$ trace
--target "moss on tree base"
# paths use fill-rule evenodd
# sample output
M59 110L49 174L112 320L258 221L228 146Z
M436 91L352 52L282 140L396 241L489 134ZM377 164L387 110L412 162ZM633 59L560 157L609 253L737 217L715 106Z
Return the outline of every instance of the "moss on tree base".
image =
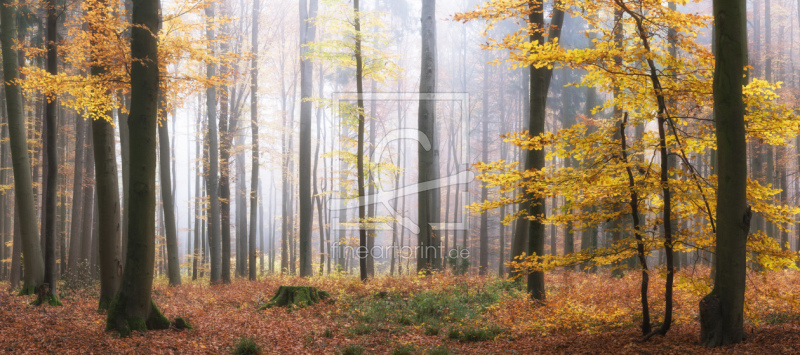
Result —
M52 306L63 306L63 305L55 294L51 293L50 289L49 284L45 283L36 288L36 292L37 298L29 304L31 305L38 306L46 304Z
M173 322L172 325L175 329L180 330L181 330L187 329L192 331L193 327L187 320L182 317L176 317Z
M35 293L35 289L36 287L32 285L24 285L20 290L17 295L18 296L23 296L34 295Z
M315 287L303 286L280 286L273 298L266 304L260 307L259 310L263 310L275 307L303 308L326 299L330 298L329 292L317 290Z
M120 336L125 337L129 336L133 331L144 332L148 330L169 329L171 322L161 312L154 302L151 299L151 308L147 319L136 317L131 317L125 314L125 303L122 296L117 296L111 303L108 310L107 319L106 331L114 331L118 332Z

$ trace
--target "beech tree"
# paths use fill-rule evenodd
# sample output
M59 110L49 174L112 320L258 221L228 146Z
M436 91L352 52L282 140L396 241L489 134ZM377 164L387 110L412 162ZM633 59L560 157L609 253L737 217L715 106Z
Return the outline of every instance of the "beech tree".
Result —
M155 207L156 133L159 90L158 42L154 34L158 33L160 0L133 0L132 16L131 53L132 59L130 75L131 85L131 108L128 120L131 146L136 147L130 151L130 181L131 185L130 208L126 221L128 232L126 261L119 289L112 301L107 314L106 331L115 331L126 337L133 331L143 332L149 329L167 329L170 324L151 299L155 253Z
M33 188L33 183L30 160L28 154L27 134L23 112L22 93L18 82L19 72L18 57L14 42L17 37L17 12L11 1L3 0L0 3L0 43L2 47L3 68L9 136L14 178L14 184L16 205L15 214L20 228L19 232L20 238L15 240L15 250L17 250L17 240L20 241L24 267L23 284L20 294L32 294L44 281L44 265L37 227Z
M714 119L716 126L718 188L716 218L716 272L713 291L700 301L700 343L709 348L741 342L745 339L744 324L744 296L746 277L746 247L752 213L747 201L747 147L745 133L745 105L743 100L744 68L747 63L746 2L742 0L728 1L714 0L713 4L716 50L713 89L714 103Z

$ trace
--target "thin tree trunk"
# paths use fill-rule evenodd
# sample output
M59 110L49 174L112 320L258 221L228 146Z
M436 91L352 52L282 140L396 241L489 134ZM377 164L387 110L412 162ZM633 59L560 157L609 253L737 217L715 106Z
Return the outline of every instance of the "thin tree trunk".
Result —
M85 263L85 266L90 266L89 262L91 250L91 232L94 225L94 205L96 201L96 197L94 189L95 182L93 177L95 168L93 149L93 141L88 137L93 137L93 128L90 124L87 137L87 144L84 149L85 158L85 167L83 187L83 207L81 208L82 214L82 225L79 260L80 263Z
M160 181L162 205L167 251L168 256L167 263L169 283L173 287L181 284L179 253L177 238L177 227L175 217L175 206L173 198L171 169L170 166L171 159L170 148L170 141L167 122L165 120L159 124L157 129L159 150L160 172L161 181ZM160 102L164 103L165 98L162 96ZM178 119L173 116L173 120Z
M207 114L209 141L208 153L209 161L209 169L206 174L206 184L210 207L208 214L207 227L209 236L208 245L210 257L210 283L214 284L221 282L221 229L220 206L220 196L218 183L219 155L219 143L216 101L217 97L216 87L212 85L206 89ZM212 57L214 52L215 31L210 21L206 26L207 39L209 40L208 49ZM211 79L216 76L215 64L209 60L206 68L207 78ZM212 22L214 18L214 5L212 4L205 8L205 14Z
M250 109L251 117L251 150L252 158L251 169L250 210L249 249L249 279L254 281L257 277L256 258L256 233L260 228L262 232L261 244L262 254L261 261L263 273L263 227L258 221L259 212L256 207L260 208L261 204L258 195L260 188L259 172L260 164L259 162L258 115L258 17L260 12L259 5L259 0L254 0L252 18L251 48L253 53L250 72L251 80L250 90L251 96L251 105Z
M353 0L353 6L355 14L354 28L355 30L355 48L356 70L357 104L358 109L357 148L357 191L359 199L364 197L366 193L365 188L364 153L365 118L363 112L364 108L363 97L363 60L361 50L362 46L361 39L360 14L359 0ZM364 225L366 214L366 209L364 204L359 203L358 212L359 234L359 244L358 253L361 281L365 281L369 278L367 267L367 231Z
M481 159L484 163L489 161L488 153L489 147L489 98L489 64L487 55L483 70L482 116L481 123L482 140ZM488 211L482 211L480 217L480 226L479 275L486 275L488 272ZM481 183L481 202L488 201L488 189L485 183Z
M552 69L547 67L537 68L530 66L530 114L528 126L531 136L537 136L544 133L544 129L547 95L552 74ZM539 221L530 221L524 217L517 220L512 258L522 254L522 250L527 236L528 246L527 245L528 255L542 256L544 252L544 224ZM530 37L531 41L545 42L544 34L540 31L545 25L542 3L530 3L529 26L536 26ZM540 271L528 273L527 282L528 282L527 291L533 299L541 300L545 299L544 274ZM540 196L530 196L519 206L520 210L525 210L529 216L544 218L544 199ZM552 14L548 42L552 42L559 37L564 17L563 11L559 8L561 2L557 1ZM524 168L528 171L544 169L545 165L543 150L533 150L526 153Z
M440 190L437 184L437 188L418 192L418 222L420 231L418 235L418 241L422 255L417 255L417 272L429 272L433 269L439 269L441 265L441 256L438 250L440 242L439 234L432 226L440 222ZM419 90L420 94L435 94L437 90L437 75L438 71L435 10L436 6L435 0L423 0L421 12L421 66ZM430 142L430 150L420 149L418 157L418 180L419 184L432 183L438 180L440 176L439 165L439 152L436 123L435 100L428 100L420 99L418 114L418 129Z

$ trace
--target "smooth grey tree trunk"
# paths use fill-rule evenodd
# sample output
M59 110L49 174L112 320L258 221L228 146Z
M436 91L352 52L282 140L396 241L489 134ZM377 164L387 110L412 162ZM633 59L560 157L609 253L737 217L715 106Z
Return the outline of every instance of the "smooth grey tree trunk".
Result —
M157 40L151 33L158 33L160 0L137 0L133 4L131 47L131 55L134 60L131 65L131 110L128 123L130 132L130 143L137 148L131 151L130 160L130 175L131 189L129 218L125 221L128 225L128 244L126 261L119 290L109 308L106 331L116 331L125 337L133 331L145 331L149 329L163 329L169 327L169 322L161 313L151 298L155 252L155 190L157 109L159 97L159 66L144 63L158 63L158 47Z
M230 206L231 199L230 192L230 162L232 139L231 133L233 124L229 122L229 102L230 92L227 86L221 86L222 92L219 99L220 104L219 111L219 162L220 166L219 189L220 213L221 257L221 277L222 283L227 284L231 282L231 239ZM222 17L229 15L229 4L222 2ZM220 44L220 53L226 53L228 50L228 42L223 40ZM228 72L227 67L224 65L220 67L220 77L226 77ZM226 23L222 28L223 35L230 35L229 24Z
M263 255L263 227L258 221L258 210L261 206L258 194L260 192L259 183L259 155L258 104L258 18L260 11L259 4L259 0L254 0L253 4L252 17L251 49L253 54L250 71L251 81L250 87L251 101L250 113L251 115L251 152L252 156L251 171L250 205L249 251L248 257L249 263L249 279L254 281L257 277L256 256L256 234L260 227L262 232L261 245L262 252L261 263L263 273L263 264L264 260Z
M209 236L208 245L210 257L210 283L215 284L221 282L221 233L220 200L218 182L219 154L219 147L216 104L217 98L216 86L208 86L206 91L207 113L209 141L208 153L209 161L209 169L206 175L206 187L210 205L208 213L207 227ZM209 51L213 56L215 33L212 24L208 23L206 27L206 35L209 42ZM208 62L206 68L207 78L211 79L217 74L214 62ZM214 15L214 4L205 8L205 15L213 21Z
M307 7L306 0L299 1L301 49L300 47L300 94L302 100L300 104L300 127L298 168L299 208L299 247L300 277L308 277L313 275L312 264L312 243L313 207L311 192L311 130L312 102L308 100L312 95L313 65L310 59L305 59L304 56L307 52L306 44L314 42L316 31L314 23L308 20L317 16L317 0L311 0Z
M170 141L168 127L166 119L157 127L158 138L160 169L161 181L160 181L162 205L166 238L167 256L167 272L170 285L176 286L181 284L179 253L177 237L177 227L175 217L175 204L173 198L171 169L170 168L171 157L170 150ZM173 116L173 120L178 119Z
M44 283L49 285L49 293L47 302L51 305L61 305L57 294L58 276L56 268L56 229L57 217L56 213L57 201L58 166L57 139L58 133L57 116L57 98L53 97L49 101L45 95L42 99L47 101L44 110L44 161L46 172L43 183L44 196L43 200L44 242ZM46 48L47 52L46 67L49 74L58 75L57 32L57 10L55 0L49 0L45 3L47 8L46 25ZM45 303L45 299L38 299L37 302Z
M93 157L95 165L95 175L97 194L98 226L98 240L100 275L101 284L99 302L99 309L106 310L117 291L122 273L122 262L120 253L121 219L118 174L116 157L115 136L114 128L111 122L101 119L97 119L92 122ZM97 13L105 18L109 15L106 1L97 2ZM95 76L103 75L108 69L101 66L93 66L90 73ZM89 23L90 31L100 36L107 35L102 33L102 29L95 27L98 23ZM93 40L92 45L98 45ZM112 112L106 112L109 117ZM77 120L82 120L79 116Z
M20 240L24 266L24 279L21 294L29 294L44 281L44 266L38 232L33 190L33 182L29 157L25 123L23 115L22 94L17 80L18 76L18 58L16 49L14 48L17 30L15 9L8 0L1 0L0 5L0 33L0 42L2 46L3 69L9 134L15 189L15 196L17 208L15 214L19 214Z
M440 191L438 187L418 193L418 223L420 231L418 235L418 243L420 247L417 257L417 272L428 272L441 267L441 256L438 248L440 244L439 231L433 229L433 225L440 222ZM437 90L437 37L435 12L436 4L435 0L423 0L421 12L421 66L419 90L420 94L435 94ZM431 145L429 151L419 146L418 163L419 170L418 179L419 184L438 180L440 176L439 165L439 150L436 123L435 100L426 100L420 99L418 113L418 129L421 135L425 135Z
M718 186L716 220L716 272L713 291L700 301L700 343L707 347L715 347L741 342L745 337L743 324L744 296L746 281L746 242L752 213L747 203L746 191L747 177L747 151L744 120L745 110L742 91L744 70L747 61L746 2L742 0L729 1L723 0L714 0L713 4L716 50L714 80L714 120L716 124Z
M488 56L483 59L487 61L484 63L483 74L482 112L481 123L482 140L481 159L484 162L489 162L488 149L489 151L489 97L489 68L490 64ZM479 265L479 275L486 275L488 271L488 211L482 211L480 216ZM481 202L488 201L488 189L485 183L481 183Z
M94 171L95 165L93 151L93 135L93 128L90 123L87 136L87 143L83 151L85 163L85 167L83 189L83 206L81 209L82 215L82 223L79 262L89 265L91 248L91 233L94 223L94 205L96 201L96 197L94 189Z

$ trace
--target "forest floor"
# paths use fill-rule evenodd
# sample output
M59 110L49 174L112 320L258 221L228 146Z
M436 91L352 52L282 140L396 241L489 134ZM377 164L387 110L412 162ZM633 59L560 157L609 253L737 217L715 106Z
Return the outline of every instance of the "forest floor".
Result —
M693 269L679 272L676 280L674 325L666 337L657 336L640 343L639 277L634 272L621 279L610 278L608 273L559 272L546 275L548 300L543 303L530 302L518 284L491 277L457 276L448 273L426 277L415 276L382 277L365 284L352 277L318 277L309 279L281 276L264 277L255 282L236 280L232 284L209 286L206 281L188 282L178 287L168 287L160 277L154 287L153 298L167 317L186 317L195 329L186 331L169 330L152 331L123 338L105 332L105 316L97 311L96 286L74 290L65 290L62 299L64 307L34 307L27 304L32 298L15 296L7 291L8 283L0 284L0 352L17 353L101 354L112 353L231 353L244 336L252 339L267 353L423 354L500 353L628 353L643 354L666 353L757 353L761 354L800 353L800 271L784 271L749 274L745 325L749 338L741 344L710 350L698 346L697 304L699 300L709 289L708 281L700 276L708 270ZM274 308L263 311L255 310L270 299L280 285L310 285L330 292L333 300L301 309ZM663 313L663 275L656 275L650 289L651 311L657 324Z

